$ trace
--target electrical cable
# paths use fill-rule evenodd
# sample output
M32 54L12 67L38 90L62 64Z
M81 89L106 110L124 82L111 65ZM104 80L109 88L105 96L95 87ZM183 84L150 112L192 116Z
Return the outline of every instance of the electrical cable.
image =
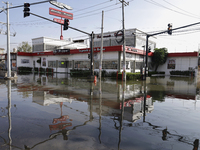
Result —
M180 14L194 18L199 19L200 19L200 17L196 17L188 14L183 13L173 9L167 7L159 3L154 1L155 0L149 0L151 1L147 0L143 0L149 3L153 4L160 7L167 9L171 11L173 11Z
M113 1L114 0L110 0L105 2L104 2L97 4L96 4L92 6L91 6L81 9L75 11L72 13L78 12L83 10L92 8L106 3Z
M100 8L98 9L97 9L87 12L76 15L77 16L79 16L89 13L100 10L102 10L102 8ZM110 6L103 7L104 9L109 7L113 7L115 5L108 5ZM121 3L116 3L118 4L114 4L117 5Z
M200 16L197 15L189 12L181 8L176 6L165 0L163 0L163 1L176 8L187 13L191 15L193 15L197 17L200 17Z

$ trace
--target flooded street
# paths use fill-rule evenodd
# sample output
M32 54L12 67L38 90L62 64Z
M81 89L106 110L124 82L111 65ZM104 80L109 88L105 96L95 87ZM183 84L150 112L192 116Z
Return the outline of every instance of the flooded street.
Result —
M191 150L198 149L199 145L200 131L200 101L198 79L186 77L151 77L146 84L146 93L145 90L145 83L142 81L129 81L125 84L120 81L112 80L107 78L97 83L90 82L85 78L74 78L66 77L65 74L54 74L54 76L36 75L19 75L17 80L0 80L0 150L64 150L68 149L79 150L104 150L106 149L115 150Z

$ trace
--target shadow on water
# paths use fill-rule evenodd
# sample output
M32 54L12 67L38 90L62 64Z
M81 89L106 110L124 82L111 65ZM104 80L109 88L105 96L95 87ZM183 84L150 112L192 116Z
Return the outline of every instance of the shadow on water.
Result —
M0 149L18 149L22 150L41 149L57 149L56 146L62 149L70 148L79 149L76 145L82 143L81 147L86 150L89 146L93 149L155 149L159 148L159 144L166 142L184 143L192 149L197 150L199 146L199 139L195 137L188 137L187 135L181 134L173 128L164 126L162 122L162 116L160 121L155 123L151 116L154 115L153 111L159 111L153 106L156 101L165 102L165 97L172 97L181 98L180 95L187 95L186 98L196 96L196 87L195 82L186 79L166 78L151 78L149 83L139 81L129 82L119 82L108 79L98 80L98 82L88 82L86 78L56 78L53 76L24 76L19 76L18 83L13 83L18 93L31 92L24 99L30 98L31 102L26 107L31 110L33 108L37 110L42 118L47 118L46 122L34 123L31 121L32 127L42 126L41 130L35 131L37 137L40 133L45 134L38 139L30 142L26 132L30 130L29 126L23 131L14 131L16 121L12 123L12 119L18 119L16 113L21 110L14 111L12 116L11 109L17 109L16 104L11 105L11 80L1 82L2 85L7 84L7 105L5 109L2 107L3 114L0 118L8 118L8 129L4 131L4 134L0 133L1 142ZM69 144L64 143L61 147L57 145L58 140L60 144L65 141ZM21 134L20 139L15 138L18 132ZM24 122L23 127L28 126L29 122ZM156 146L153 144L148 144L154 142L158 145ZM22 102L17 104L22 107ZM47 126L50 133L46 132ZM3 123L3 130L6 125ZM158 141L153 141L154 137ZM7 137L4 135L7 131ZM59 106L54 109L57 104ZM71 144L71 147L66 147ZM93 139L89 140L91 136ZM39 116L33 116L39 118Z

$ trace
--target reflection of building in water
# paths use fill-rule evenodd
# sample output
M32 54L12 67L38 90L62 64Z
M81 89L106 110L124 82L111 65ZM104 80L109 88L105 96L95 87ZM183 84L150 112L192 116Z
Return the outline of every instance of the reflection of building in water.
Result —
M144 101L143 97L136 97L130 100L125 100L124 105L124 115L123 119L129 121L133 122L140 119L143 115L144 109ZM111 116L118 117L122 114L121 113L122 102L118 101L119 102L105 101L103 100L101 104L101 114L104 116ZM152 112L154 108L152 98L148 95L146 99L146 113L150 113ZM97 112L98 113L100 109L99 104L99 102L93 102L93 111Z
M129 100L124 102L124 119L129 121L133 121L133 122L139 119L140 119L141 116L143 116L144 108L144 102L143 97L139 97L141 98L135 98L135 100ZM152 112L154 108L153 104L152 99L149 95L147 95L146 100L146 105L145 109L146 113L150 113Z
M54 93L55 92L39 91L33 91L33 98L32 100L33 102L43 106L47 106L51 104L54 104L62 102L67 102L71 103L71 102L76 99L64 97L59 96L56 92ZM56 95L58 96L55 96Z
M166 76L162 78L151 78L150 83L148 86L149 88L149 92L156 90L153 87L156 83L157 89L162 90L159 92L164 92L163 96L167 96L175 98L186 99L196 100L197 91L197 87L195 78L181 77L172 77Z

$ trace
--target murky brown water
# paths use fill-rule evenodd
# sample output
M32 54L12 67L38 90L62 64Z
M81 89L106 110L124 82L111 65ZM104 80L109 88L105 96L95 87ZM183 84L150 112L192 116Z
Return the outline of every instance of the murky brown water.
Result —
M68 149L79 150L109 149L134 150L192 150L199 147L198 139L200 138L200 118L200 107L198 81L196 78L181 78L173 77L151 78L147 81L146 88L146 96L144 99L144 83L140 81L133 81L123 84L114 80L106 79L102 79L102 82L93 83L81 78L68 78L63 74L58 74L53 76L23 75L19 75L17 81L10 81L0 80L0 150L64 150Z

